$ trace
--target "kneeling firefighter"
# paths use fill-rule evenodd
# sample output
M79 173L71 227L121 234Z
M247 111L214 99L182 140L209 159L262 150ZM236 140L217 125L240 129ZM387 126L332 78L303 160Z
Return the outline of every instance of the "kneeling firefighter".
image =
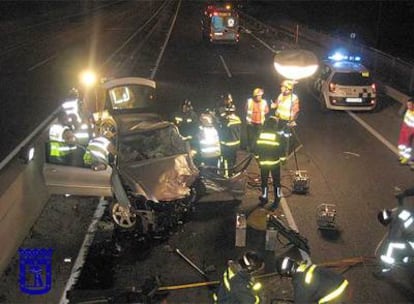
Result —
M281 275L291 276L294 292L294 303L302 303L306 304L315 303L344 303L346 297L345 292L349 284L347 280L339 273L327 268L313 264L309 265L305 261L299 262L286 256L281 263L278 270Z
M280 163L286 160L280 146L280 136L277 131L277 121L271 117L266 120L262 129L260 132L256 145L257 155L261 176L261 194L259 198L261 206L267 204L269 195L268 184L269 173L271 174L273 182L274 199L270 208L273 210L277 209L280 202L281 192Z
M414 262L414 213L411 209L404 206L403 202L403 198L414 195L414 188L408 189L396 195L400 205L393 209L384 209L378 213L378 219L381 224L389 227L388 233L385 239L379 244L383 244L386 246L378 246L377 249L381 248L380 252L381 268L379 275L383 275L391 270L396 265L402 265Z
M97 171L106 169L107 165L112 162L111 156L115 155L115 148L111 141L103 136L92 138L89 142L83 157L84 165L89 167L90 166L93 170Z
M253 251L248 251L236 262L229 259L227 268L224 273L217 291L213 296L214 303L225 304L225 303L232 304L252 304L261 303L260 297L258 294L262 287L261 283L255 281L252 274L264 268L264 262L262 257L257 253Z

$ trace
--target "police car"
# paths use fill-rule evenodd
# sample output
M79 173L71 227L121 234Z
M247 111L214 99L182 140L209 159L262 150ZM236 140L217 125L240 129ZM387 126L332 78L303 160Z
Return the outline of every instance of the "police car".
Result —
M328 57L328 60L323 60L317 73L314 79L313 88L319 99L322 109L359 111L367 111L374 110L377 105L376 86L368 69L360 63L360 56L348 56L337 53Z

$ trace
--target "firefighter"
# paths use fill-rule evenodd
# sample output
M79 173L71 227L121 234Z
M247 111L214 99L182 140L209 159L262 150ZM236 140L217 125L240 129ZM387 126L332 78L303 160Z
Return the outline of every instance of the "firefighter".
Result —
M399 157L400 164L405 165L409 165L412 170L414 170L414 162L412 158L412 143L414 135L414 100L411 98L407 100L406 107L408 108L406 109L400 131L398 143Z
M91 168L96 171L105 170L108 164L111 164L113 160L112 158L115 154L115 148L111 141L107 138L103 136L99 136L90 140L86 149L86 151L83 156L84 165Z
M220 123L219 135L220 139L221 147L221 166L224 170L224 176L228 177L232 175L232 168L236 165L237 152L240 147L241 121L240 117L235 114L236 108L233 102L231 94L223 94L223 104L219 107L218 111Z
M217 291L218 292L213 295L214 303L225 304L223 303L236 304L249 304L262 303L258 293L262 287L261 283L255 281L252 275L264 268L264 262L262 257L257 253L253 251L248 251L236 262L230 259L227 264L227 268L224 273Z
M191 144L194 140L194 137L197 129L197 125L198 117L193 108L191 100L185 99L181 105L179 110L174 116L174 122L177 126L181 135L182 135L184 139L189 141Z
M389 227L388 233L380 253L380 259L382 264L380 271L375 275L385 275L397 264L402 265L413 262L414 250L414 212L408 208L403 203L403 198L414 195L414 188L410 188L396 195L399 202L398 206L392 210L388 209L384 209L378 213L378 219L381 224Z
M216 117L214 112L207 108L200 116L200 123L198 131L198 136L197 140L198 150L196 159L202 163L206 164L210 166L215 166L219 167L219 163L221 155L221 151L220 142L218 131L218 121Z
M72 129L76 138L78 143L86 147L90 139L94 137L95 133L94 131L95 125L92 114L87 111L79 92L76 88L72 88L69 92L68 98L63 102L62 106L68 118L68 124Z
M246 109L247 142L247 148L250 153L255 153L256 142L261 128L269 111L269 107L267 101L263 97L264 91L260 88L256 88L253 92L253 96L247 100Z
M78 152L77 140L72 129L68 124L68 115L63 111L58 113L57 121L51 125L49 131L48 154L48 162L56 164L73 165L76 161L76 156Z
M349 284L347 280L339 273L327 268L313 264L308 264L305 262L298 262L289 257L285 257L279 266L279 274L284 275L291 276L294 292L294 303L304 303L308 304L313 303L343 303L346 297L345 292Z
M293 92L294 81L288 80L284 80L281 84L281 92L277 98L277 99L272 102L271 107L274 111L274 117L279 120L278 125L278 133L282 136L285 149L288 149L287 145L288 139L292 134L291 128L296 127L296 120L300 110L298 97Z
M285 160L280 145L280 136L277 130L277 126L278 122L273 117L269 117L265 122L261 132L260 133L257 142L257 156L259 164L261 177L261 194L259 197L260 205L264 205L268 203L269 192L268 189L268 183L269 173L271 174L274 194L274 200L269 208L273 211L278 208L281 196L280 166L280 162Z

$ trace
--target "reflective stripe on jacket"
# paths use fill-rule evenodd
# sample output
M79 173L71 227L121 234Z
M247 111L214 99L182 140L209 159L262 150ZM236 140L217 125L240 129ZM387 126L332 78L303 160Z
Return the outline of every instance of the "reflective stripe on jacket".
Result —
M279 137L276 130L272 131L268 130L262 130L259 135L257 142L257 152L259 160L259 164L262 166L275 166L279 164L281 159L281 152L279 146L280 146Z

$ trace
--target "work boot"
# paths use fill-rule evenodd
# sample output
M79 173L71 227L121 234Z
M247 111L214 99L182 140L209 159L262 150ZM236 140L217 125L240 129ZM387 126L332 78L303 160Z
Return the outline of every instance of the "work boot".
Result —
M400 164L403 165L408 165L409 163L409 158L404 157L400 157L399 160Z
M280 202L281 194L281 188L279 187L274 187L274 200L271 205L269 209L271 211L275 211L278 207Z
M269 208L270 211L274 211L278 208L280 201L279 199L275 199L272 203Z
M263 206L267 204L268 202L268 188L266 187L262 187L262 191L260 196L259 197L259 202L260 200L259 206Z

